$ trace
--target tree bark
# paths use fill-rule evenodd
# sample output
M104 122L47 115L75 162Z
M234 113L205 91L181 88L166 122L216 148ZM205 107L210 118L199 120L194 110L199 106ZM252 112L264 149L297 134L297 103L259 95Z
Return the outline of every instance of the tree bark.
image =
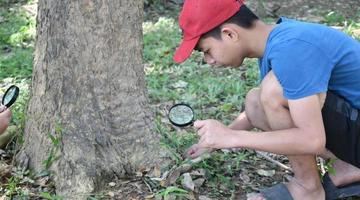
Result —
M54 173L57 193L64 196L68 199L84 199L87 194L100 191L104 184L109 182L115 177L121 178L129 175L140 168L152 166L160 162L159 153L158 137L152 130L152 121L153 117L149 107L145 85L142 58L142 26L143 0L39 0L38 5L37 28L37 35L32 87L25 128L25 140L24 147L17 157L19 162L23 161L28 155L30 159L29 166L37 171L44 169L47 164ZM57 158L52 164L48 162L43 162L49 158ZM60 141L58 145L56 140Z

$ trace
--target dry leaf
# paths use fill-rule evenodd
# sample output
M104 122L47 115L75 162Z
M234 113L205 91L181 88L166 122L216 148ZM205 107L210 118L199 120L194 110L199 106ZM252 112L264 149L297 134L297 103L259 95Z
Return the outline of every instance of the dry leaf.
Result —
M263 176L270 177L274 175L275 175L275 170L266 170L260 169L256 171L259 175Z
M183 174L182 186L186 189L193 191L194 191L195 187L195 185L192 179L190 174L188 173L184 173L186 174Z

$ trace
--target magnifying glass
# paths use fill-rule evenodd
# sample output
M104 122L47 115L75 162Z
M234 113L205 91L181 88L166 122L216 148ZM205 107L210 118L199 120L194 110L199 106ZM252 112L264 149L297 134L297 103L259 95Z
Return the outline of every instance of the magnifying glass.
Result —
M171 107L168 114L169 121L174 125L179 127L183 127L189 125L191 125L194 121L194 112L192 108L188 104L182 103L178 103L180 104L176 104Z
M2 100L2 104L8 108L15 102L19 94L19 88L17 86L13 85L9 87L4 94Z

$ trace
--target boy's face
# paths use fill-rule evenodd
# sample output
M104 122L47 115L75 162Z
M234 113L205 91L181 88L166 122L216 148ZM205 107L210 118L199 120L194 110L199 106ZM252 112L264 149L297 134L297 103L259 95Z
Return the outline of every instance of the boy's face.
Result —
M219 66L231 66L236 67L240 66L243 62L244 58L246 57L246 53L245 48L240 45L227 35L223 33L221 35L221 39L217 39L211 36L200 39L197 46L197 50L198 50L204 53L204 61L210 65Z

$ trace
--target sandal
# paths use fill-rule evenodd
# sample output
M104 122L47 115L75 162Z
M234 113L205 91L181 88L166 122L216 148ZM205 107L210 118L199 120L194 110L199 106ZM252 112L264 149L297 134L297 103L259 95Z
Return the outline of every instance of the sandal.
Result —
M344 186L340 187L336 187L330 178L329 174L327 173L325 173L323 177L323 187L325 191L326 196L326 200L333 200L347 197L351 197L356 196L360 197L360 182L354 183Z

